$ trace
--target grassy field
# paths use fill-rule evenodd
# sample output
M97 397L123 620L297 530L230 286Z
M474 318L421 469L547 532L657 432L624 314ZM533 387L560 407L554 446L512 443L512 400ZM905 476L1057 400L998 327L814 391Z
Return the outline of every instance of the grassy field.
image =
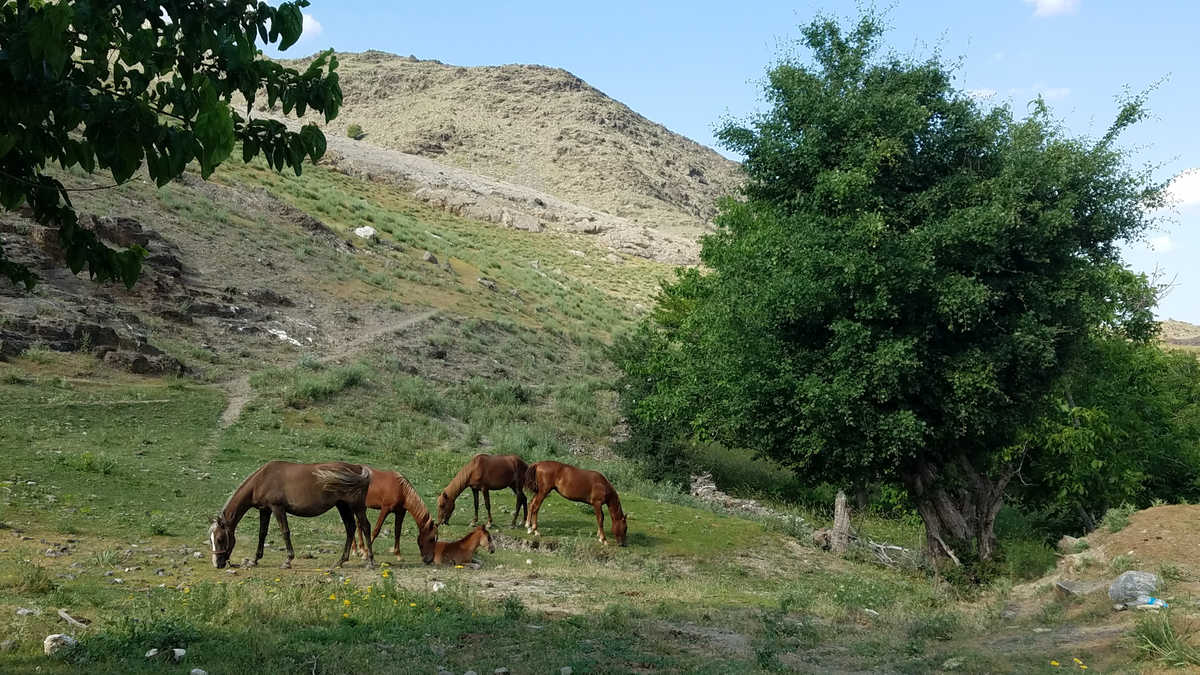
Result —
M179 182L157 191L142 183L80 196L83 207L94 212L137 213L193 252L216 251L192 264L221 279L272 255L277 283L290 294L309 293L316 313L371 327L433 308L440 313L406 334L390 335L334 360L318 349L292 349L271 338L247 337L243 348L203 350L197 330L145 316L156 344L190 365L192 376L154 379L111 370L92 356L33 349L0 367L0 634L0 672L186 672L195 666L216 673L478 672L549 673L570 665L575 672L768 672L781 669L828 672L1058 672L1049 662L1083 662L1099 673L1128 662L1134 650L1117 643L1129 627L1108 617L1102 604L1057 601L1050 586L1020 589L1013 584L1045 570L1044 545L1029 556L1038 563L991 587L965 593L916 569L888 569L866 558L841 559L811 547L810 525L825 525L823 514L794 504L801 487L784 469L717 446L697 449L695 466L713 471L723 488L762 499L791 518L748 516L708 506L673 485L653 482L610 450L618 417L604 345L637 316L668 269L644 259L601 262L581 236L504 230L431 211L388 184L361 182L318 166L293 179L254 165L222 168L215 187ZM591 508L551 497L542 509L540 541L510 527L512 494L494 495L498 550L474 570L421 565L409 520L399 560L389 554L390 522L375 547L380 569L368 570L358 559L334 570L344 532L336 515L290 520L298 557L292 570L277 569L285 557L274 524L262 567L215 570L207 558L207 524L241 480L266 460L347 460L402 471L430 505L464 461L477 452L518 452L529 461L554 458L603 471L619 489L629 520L629 547L604 547L595 541ZM318 218L339 235L366 223L383 233L377 244L345 238L357 253L347 256L319 243L256 196L262 192ZM914 547L921 532L915 521L866 515L855 522L860 532L880 540ZM220 425L229 378L250 374L250 401L230 427ZM41 639L56 631L74 634L81 643L57 660L42 656ZM466 533L471 497L464 494L443 540ZM187 648L180 666L146 660L147 649ZM252 556L255 537L252 514L231 560ZM56 616L59 608L91 624L73 629ZM421 260L425 249L451 264L451 272ZM500 284L496 293L476 283L481 275Z

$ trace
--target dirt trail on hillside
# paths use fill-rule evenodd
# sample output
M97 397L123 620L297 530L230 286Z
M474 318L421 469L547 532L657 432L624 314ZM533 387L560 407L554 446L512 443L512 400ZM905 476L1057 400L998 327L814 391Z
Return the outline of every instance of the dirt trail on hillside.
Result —
M380 338L399 332L425 321L438 314L440 310L433 309L407 317L397 322L386 324L364 333L317 359L322 364L328 363L362 352ZM253 397L249 374L219 384L227 394L228 402L220 417L219 426L222 429L230 427L238 418L244 408Z

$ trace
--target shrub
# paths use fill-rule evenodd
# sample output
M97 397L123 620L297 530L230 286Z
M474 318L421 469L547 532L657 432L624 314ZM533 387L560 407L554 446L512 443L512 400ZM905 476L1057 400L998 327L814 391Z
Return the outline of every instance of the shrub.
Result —
M1110 532L1115 533L1125 528L1129 523L1129 517L1137 510L1135 506L1127 503L1119 507L1110 508L1105 514L1102 521L1103 526Z
M364 136L364 132L360 124L352 123L347 126L346 132L347 137L357 140Z

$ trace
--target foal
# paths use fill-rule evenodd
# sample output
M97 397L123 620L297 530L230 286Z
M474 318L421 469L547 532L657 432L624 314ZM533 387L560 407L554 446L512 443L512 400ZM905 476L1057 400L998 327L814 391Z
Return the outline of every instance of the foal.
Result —
M471 523L472 527L479 522L479 494L482 489L487 515L487 525L492 525L489 490L512 488L517 498L511 526L515 526L523 509L528 516L528 505L523 489L524 477L528 467L518 455L500 455L478 454L465 464L437 498L438 525L447 524L454 510L456 499L466 487L471 487L474 496L475 516Z
M371 482L366 495L366 507L381 510L373 531L369 534L372 546L388 516L395 511L394 546L392 551L398 558L401 533L405 512L411 514L418 527L418 546L423 560L427 565L432 559L433 546L436 541L436 528L425 505L416 491L404 476L396 472L376 469L372 469ZM365 543L360 532L353 549L363 554L369 547Z
M582 469L555 461L542 461L530 465L526 474L526 486L535 493L526 522L527 532L538 535L538 516L543 500L554 490L568 500L592 504L597 521L599 541L604 544L608 543L604 533L604 517L602 506L607 504L612 520L612 532L619 545L626 546L627 519L622 510L618 494L609 481L599 472Z
M477 548L486 540L489 552L494 554L495 548L491 535L486 526L480 525L460 540L453 542L436 542L432 561L436 564L466 564L470 563Z
M239 522L250 508L259 508L260 520L258 547L252 566L262 558L271 515L277 518L286 545L287 559L281 567L289 569L295 556L286 514L308 517L317 516L336 506L345 527L346 541L338 567L347 561L357 522L360 533L366 535L369 529L365 511L365 499L372 473L367 466L338 462L311 464L272 461L265 464L248 477L233 493L209 529L213 565L221 569L227 564L236 543L235 531ZM373 554L368 546L366 553L369 567L374 567Z

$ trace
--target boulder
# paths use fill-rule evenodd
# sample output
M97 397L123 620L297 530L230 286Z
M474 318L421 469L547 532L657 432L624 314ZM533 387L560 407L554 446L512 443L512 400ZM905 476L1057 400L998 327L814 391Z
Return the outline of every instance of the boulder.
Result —
M75 646L77 642L72 636L64 634L50 634L43 640L44 652L47 656L51 656L65 649Z
M1106 587L1105 581L1090 581L1064 580L1056 583L1055 588L1056 593L1061 597L1066 598L1074 598L1086 596L1103 591Z
M485 278L479 278L478 283L482 286L490 290L495 291L499 288L498 287L495 281Z
M422 260L425 262L430 263L435 265L438 264L438 260L435 255L430 252L431 251L425 250L422 255Z
M1065 535L1057 542L1057 547L1060 552L1066 554L1078 553L1077 548L1079 546L1079 542L1084 540L1067 535Z
M1128 571L1121 574L1111 585L1109 589L1109 596L1113 603L1131 603L1136 601L1139 596L1153 596L1161 584L1161 580L1156 574L1143 571Z
M372 226L362 226L354 230L355 235L361 238L370 240L376 238L377 232Z

